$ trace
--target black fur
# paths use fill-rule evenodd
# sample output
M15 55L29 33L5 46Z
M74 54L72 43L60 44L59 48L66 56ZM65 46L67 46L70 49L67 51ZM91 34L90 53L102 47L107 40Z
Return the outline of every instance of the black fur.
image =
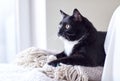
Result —
M57 64L62 63L73 65L91 66L104 66L105 56L104 46L104 42L106 34L106 32L101 32L97 31L89 20L81 15L77 9L74 9L73 14L72 16L67 15L67 14L60 10L60 11L63 16L63 18L61 22L60 21L61 28L59 30L58 35L63 37L64 38L69 41L79 41L73 48L71 53L70 56L67 56L65 52L64 50L62 53L56 55L57 59L58 60L51 61L49 64L53 66L57 66ZM68 25L70 26L67 26Z

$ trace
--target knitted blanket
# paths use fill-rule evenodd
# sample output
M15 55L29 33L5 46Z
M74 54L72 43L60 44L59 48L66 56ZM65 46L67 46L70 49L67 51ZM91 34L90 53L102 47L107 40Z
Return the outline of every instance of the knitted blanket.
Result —
M46 75L46 76L50 78L54 81L101 81L101 79L103 67L90 67L78 66L66 65L61 63L60 66L54 67L48 65L47 63L51 61L56 59L57 58L53 55L57 53L55 52L54 52L46 50L42 50L38 48L32 47L33 48L29 48L21 52L17 55L17 57L14 62L19 66L21 66L25 68L30 68L28 67L35 68L39 68L39 71Z

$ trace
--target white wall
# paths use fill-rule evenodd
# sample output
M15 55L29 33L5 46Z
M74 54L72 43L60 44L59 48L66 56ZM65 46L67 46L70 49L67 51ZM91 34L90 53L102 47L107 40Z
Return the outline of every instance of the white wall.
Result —
M47 18L47 45L48 49L61 50L63 49L63 44L59 38L57 38L57 34L59 21L60 21L62 17L59 12L60 9L67 13L71 15L74 8L80 9L79 10L80 12L92 22L97 29L102 31L106 31L109 23L109 21L113 12L118 5L120 4L120 0L46 0L46 4L47 12L46 10L47 14L46 12Z
M44 0L29 0L30 2L30 19L31 33L31 37L32 41L31 39L32 46L38 47L42 49L46 49L47 48L46 43L47 43L46 40L46 1Z

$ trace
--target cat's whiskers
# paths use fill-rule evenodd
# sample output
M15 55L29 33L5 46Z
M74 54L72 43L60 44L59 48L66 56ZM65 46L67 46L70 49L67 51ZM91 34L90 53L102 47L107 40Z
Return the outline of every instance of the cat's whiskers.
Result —
M70 36L75 36L75 34L69 33L65 33Z
M69 41L70 39L66 34L65 36Z
M84 40L87 36L87 34L86 34L82 35L82 36L78 41L80 42Z

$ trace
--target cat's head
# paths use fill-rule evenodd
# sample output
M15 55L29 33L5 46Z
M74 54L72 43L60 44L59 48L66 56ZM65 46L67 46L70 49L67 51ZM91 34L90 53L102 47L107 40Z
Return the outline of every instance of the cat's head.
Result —
M75 10L74 8L73 13L71 16L67 14L61 10L60 11L61 15L62 13L63 18L60 23L59 32L58 31L58 36L60 36L65 39L69 41L74 41L84 39L89 33L91 27L92 27L94 26L90 23L92 22L87 21L89 20L87 19L81 15L81 14L76 8Z

